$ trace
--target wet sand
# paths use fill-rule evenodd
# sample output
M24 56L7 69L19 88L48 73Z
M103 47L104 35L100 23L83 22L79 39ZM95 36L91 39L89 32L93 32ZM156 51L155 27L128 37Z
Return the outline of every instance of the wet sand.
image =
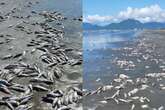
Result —
M11 109L16 110L50 110L66 108L67 109L82 109L81 102L82 94L81 96L82 78L82 35L81 24L82 20L81 15L81 10L79 15L69 16L71 12L63 13L67 9L67 5L63 10L58 8L58 4L54 5L55 7L51 9L48 8L49 3L47 8L41 8L49 1L43 0L1 0L0 3L0 70L0 110L7 110ZM57 97L53 96L49 97L50 93L61 95ZM81 1L77 2L77 7L80 7ZM51 0L50 3L56 3L56 0ZM72 26L75 30L71 30ZM73 3L73 0L70 5L70 7ZM62 3L65 1L61 1ZM75 10L76 12L79 10ZM58 100L55 102L54 100Z
M116 70L115 73L110 73L102 77L100 72L100 79L94 82L88 82L92 89L84 89L86 95L83 101L84 110L121 110L119 109L126 110L164 110L165 108L164 102L165 102L164 98L165 94L164 89L165 83L164 79L165 75L164 73L165 69L165 57L164 50L165 46L164 43L165 37L165 32L162 30L145 30L133 41L129 42L125 42L125 46L115 49L108 50L110 54L111 52L112 57L110 61L111 63L110 67Z

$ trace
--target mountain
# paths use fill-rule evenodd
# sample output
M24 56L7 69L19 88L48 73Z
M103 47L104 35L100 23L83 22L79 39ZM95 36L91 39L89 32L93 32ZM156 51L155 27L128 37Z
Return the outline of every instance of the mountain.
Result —
M121 29L119 30L129 29L142 28L143 26L144 25L140 22L136 20L132 19L129 19L125 20L119 23L113 23L106 26L103 28L110 29Z
M86 30L97 30L103 28L101 26L95 25L88 23L83 23L83 29Z
M155 22L141 23L140 21L132 19L126 19L128 20L124 20L118 23L112 23L105 26L101 26L93 25L89 23L85 24L87 23L84 24L83 22L83 24L84 28L84 30L94 30L103 29L107 29L122 30L137 29L161 29L165 28L165 23ZM84 25L88 25L86 26L84 26Z

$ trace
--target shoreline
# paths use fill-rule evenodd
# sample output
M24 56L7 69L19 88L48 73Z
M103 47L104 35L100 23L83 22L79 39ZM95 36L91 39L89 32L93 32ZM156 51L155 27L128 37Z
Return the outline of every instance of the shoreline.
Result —
M1 26L0 27L0 51L0 60L1 66L0 81L5 82L5 83L0 84L0 95L1 99L0 100L1 104L0 109L6 110L11 109L19 109L24 108L32 110L48 110L63 108L82 109L81 101L82 97L81 93L82 79L82 50L81 43L75 43L75 41L80 40L82 36L73 31L74 35L80 35L76 38L72 37L66 38L65 28L67 29L72 22L81 26L81 22L80 18L68 18L62 13L60 13L54 10L38 11L34 10L34 7L42 2L47 2L44 0L32 0L28 1L24 0L17 0L13 1L7 0L1 3L0 7L2 15L0 19ZM57 94L61 95L57 99L57 103L50 101L56 98L48 95L50 94ZM71 41L73 38L76 40L72 42ZM79 26L74 28L80 28ZM3 97L8 97L6 99ZM76 47L73 45L77 45Z

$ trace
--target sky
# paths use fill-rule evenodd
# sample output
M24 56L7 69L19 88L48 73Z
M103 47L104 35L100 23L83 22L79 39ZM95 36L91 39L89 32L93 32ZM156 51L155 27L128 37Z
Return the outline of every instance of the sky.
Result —
M106 24L114 22L119 22L126 19L130 18L138 20L144 23L145 22L165 22L165 0L83 0L83 10L84 22L87 22L95 24Z

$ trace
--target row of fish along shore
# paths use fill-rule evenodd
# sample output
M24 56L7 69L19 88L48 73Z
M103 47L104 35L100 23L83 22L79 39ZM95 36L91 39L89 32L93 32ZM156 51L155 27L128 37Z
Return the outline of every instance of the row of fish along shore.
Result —
M65 39L66 34L64 30L69 27L63 26L63 22L72 21L81 24L82 20L81 16L74 18L69 18L65 16L61 13L55 10L43 11L35 11L32 7L39 5L41 1L49 2L46 0L1 0L0 3L0 69L0 110L73 110L80 110L82 107L81 103L82 97L82 89L81 91L82 83L82 57L81 44L76 44L80 46L76 47ZM51 25L51 22L54 22L54 26Z
M109 80L108 84L97 85L96 89L91 90L87 89L84 89L84 97L83 102L84 106L84 110L165 110L165 54L165 30L146 30L139 34L136 40L132 42L125 42L125 46L115 49L111 49L111 53L114 58L112 58L112 65L119 70L121 70L120 73L114 73L114 78Z

